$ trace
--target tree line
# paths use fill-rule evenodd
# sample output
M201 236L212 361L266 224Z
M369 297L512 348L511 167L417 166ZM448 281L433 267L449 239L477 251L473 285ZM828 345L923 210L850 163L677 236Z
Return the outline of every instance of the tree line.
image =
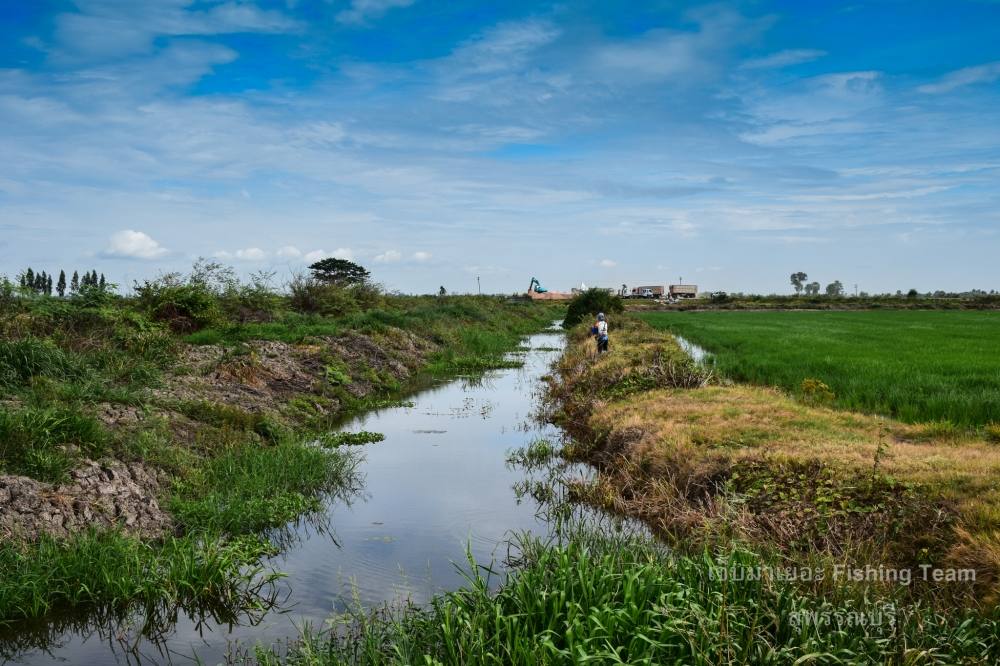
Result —
M81 278L78 271L74 271L68 284L65 271L61 269L58 278L54 283L52 275L44 271L36 272L31 266L19 275L19 282L22 292L51 296L54 292L60 297L74 294L91 289L106 290L109 286L103 273L98 274L96 270L85 272Z
M812 296L819 295L821 286L820 283L815 281L807 283L808 275L804 272L799 271L791 274L791 283L797 296L803 293ZM843 296L845 292L844 286L838 279L826 285L825 292L827 296L836 297Z

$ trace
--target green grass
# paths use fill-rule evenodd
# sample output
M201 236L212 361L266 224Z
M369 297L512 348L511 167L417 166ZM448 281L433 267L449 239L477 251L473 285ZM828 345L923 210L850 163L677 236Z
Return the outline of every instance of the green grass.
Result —
M57 407L41 408L28 408L12 411L0 410L0 472L25 475L42 480L56 482L64 480L79 456L71 447L86 455L94 456L102 453L108 440L107 433L98 421L70 409Z
M559 315L555 309L493 297L379 297L376 307L333 318L293 313L286 298L273 294L276 306L268 323L240 323L213 317L213 326L184 337L174 333L135 298L117 298L95 304L76 299L23 298L0 304L0 473L25 475L45 481L63 481L81 458L139 461L163 473L163 496L157 498L173 517L176 532L160 540L115 532L76 534L67 539L11 540L0 543L0 623L62 615L82 607L97 614L139 607L163 609L168 622L177 605L221 604L223 610L260 604L260 557L282 542L285 525L319 509L327 494L345 498L357 491L356 455L315 445L316 436L355 410L399 405L399 395L437 374L497 367L522 336L540 330ZM225 402L225 394L180 400L158 397L151 393L176 366L184 343L226 345L230 362L246 352L246 340L322 343L318 338L353 334L369 333L368 342L395 358L393 345L404 345L409 380L330 353L326 363L325 387L293 397L269 411L251 412ZM104 402L138 406L142 417L107 429L93 416ZM359 433L336 442L351 445L373 436ZM368 395L357 396L346 389L366 385ZM180 427L167 413L186 415Z
M207 540L193 536L169 537L162 543L152 544L116 532L102 533L88 532L66 541L45 538L28 546L5 542L0 548L0 625L18 620L43 617L51 611L72 608L100 607L123 610L128 606L145 606L148 615L156 608L168 608L180 603L190 608L206 606L235 613L245 607L259 602L259 594L272 577L265 573L257 562L272 547L265 541L253 536L224 540Z
M321 493L355 485L353 474L357 460L348 454L334 452L299 442L283 442L273 447L245 446L210 459L176 483L168 506L178 525L187 533L235 534L254 533L295 520L299 515L320 509Z
M886 311L810 312L787 311L783 312L735 312L645 313L636 315L656 328L667 329L712 352L718 371L735 380L780 387L798 395L806 379L817 379L833 391L833 403L844 408L888 415L907 422L939 421L964 426L983 426L1000 417L1000 314L988 311Z
M1000 657L1000 614L957 611L944 615L918 605L898 606L847 600L835 604L798 593L789 583L750 574L763 564L754 554L738 551L695 558L672 556L648 539L618 538L587 533L576 535L561 544L548 546L529 540L514 544L526 562L494 593L496 577L490 568L473 565L465 587L438 597L430 607L347 615L331 633L307 630L283 657L261 646L256 659L264 665L374 664L713 664L994 664Z
M35 543L5 543L0 546L0 624L41 617L56 609L91 607L123 609L127 607L220 606L223 611L235 612L259 602L258 594L270 575L259 565L259 558L275 549L264 533L319 508L323 492L349 493L359 485L354 473L358 459L337 451L328 451L302 442L284 441L274 446L247 444L208 459L187 462L171 490L168 505L181 536L168 536L161 544L114 532L79 534L66 541L44 537Z

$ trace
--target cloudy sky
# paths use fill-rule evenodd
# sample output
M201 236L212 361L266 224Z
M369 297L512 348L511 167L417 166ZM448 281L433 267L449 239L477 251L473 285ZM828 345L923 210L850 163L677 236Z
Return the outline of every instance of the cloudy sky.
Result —
M862 290L1000 288L1000 2L738 2L714 4L598 1L473 3L426 0L0 0L0 273L94 267L122 285L214 255L246 272L269 268L284 277L317 256L340 255L367 265L378 280L401 291L474 290L479 275L485 292L523 290L533 275L549 288L686 281L729 291L788 291L788 274L800 269L824 284L835 279Z

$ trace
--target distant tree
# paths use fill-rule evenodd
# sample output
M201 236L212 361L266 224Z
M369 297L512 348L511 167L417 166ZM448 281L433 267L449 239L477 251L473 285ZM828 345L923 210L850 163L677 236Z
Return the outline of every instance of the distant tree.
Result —
M80 286L80 279L77 271L74 271L71 279L70 286L71 293L78 293Z
M834 297L838 297L843 296L844 292L844 287L842 283L838 280L827 285L825 290L827 296Z
M790 278L791 284L792 284L797 295L801 293L803 289L805 281L808 277L806 273L800 271L795 273L791 274Z
M107 283L106 282L105 275L101 272L99 279L98 286L103 292L106 288Z
M90 285L95 287L98 286L98 276L97 274L96 269L91 271Z
M44 271L36 273L34 277L33 287L34 291L40 294L44 292L46 281L46 277Z
M907 297L912 299L913 298L917 298L919 294L919 293L916 288L911 288L907 293Z
M59 297L64 297L66 290L66 278L65 271L61 269L59 276L58 281L56 285L56 291Z
M819 294L820 288L820 283L815 281L804 285L805 294L814 296Z
M330 257L321 260L309 266L315 280L322 282L342 286L365 284L371 275L365 268L349 260Z
M438 291L439 296L444 296L448 293L443 285L439 287L439 293Z
M23 279L22 284L26 289L35 289L35 275L33 269L29 266L23 275Z
M46 274L45 294L51 297L53 290L53 280L51 275Z

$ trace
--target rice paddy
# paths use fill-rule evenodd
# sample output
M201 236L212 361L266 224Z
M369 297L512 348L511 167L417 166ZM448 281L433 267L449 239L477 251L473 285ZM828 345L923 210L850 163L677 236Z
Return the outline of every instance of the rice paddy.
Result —
M907 422L943 422L966 427L986 426L1000 417L1000 313L985 311L869 311L837 312L780 311L776 312L650 312L637 315L654 327L668 330L709 350L719 373L736 381L779 387L808 400L828 401L842 408L886 415ZM817 381L829 388L828 394Z

